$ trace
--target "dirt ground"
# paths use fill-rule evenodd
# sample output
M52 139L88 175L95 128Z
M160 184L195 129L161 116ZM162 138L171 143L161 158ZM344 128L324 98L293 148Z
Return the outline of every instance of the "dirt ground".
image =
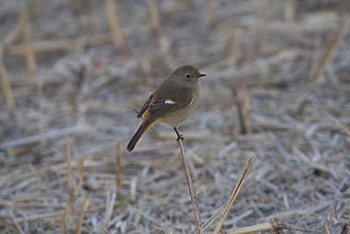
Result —
M180 129L184 136L184 143L205 233L213 232L221 214L250 156L256 157L249 175L223 224L221 233L241 233L242 228L256 225L259 233L350 233L350 188L350 6L349 1L333 0L231 0L137 0L63 0L59 1L39 0L18 1L0 0L0 226L0 233L194 233L196 227L186 180L179 159L179 149L174 131L168 126L158 125L146 133L132 153L125 151L126 144L140 124L133 109L139 109L150 94L171 71L182 64L193 64L208 75L202 79L201 102L196 112Z

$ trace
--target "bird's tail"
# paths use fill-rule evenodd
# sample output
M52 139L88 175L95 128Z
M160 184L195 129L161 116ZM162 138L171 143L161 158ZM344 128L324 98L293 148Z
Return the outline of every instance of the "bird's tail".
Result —
M153 122L149 122L151 123L142 123L134 135L129 142L127 146L127 150L130 152L134 149L137 143L146 130L153 125Z

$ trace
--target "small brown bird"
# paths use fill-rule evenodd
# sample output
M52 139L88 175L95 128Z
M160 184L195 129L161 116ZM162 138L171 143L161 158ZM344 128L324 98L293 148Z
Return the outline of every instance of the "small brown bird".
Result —
M178 132L177 127L187 119L192 113L198 104L200 93L200 79L198 78L205 76L205 74L201 74L197 68L189 65L184 65L179 67L166 78L153 94L151 94L138 113L137 118L143 117L143 121L138 129L128 144L126 149L130 152L134 149L136 144L147 129L159 122L167 123L171 125L177 134L177 141L184 138Z

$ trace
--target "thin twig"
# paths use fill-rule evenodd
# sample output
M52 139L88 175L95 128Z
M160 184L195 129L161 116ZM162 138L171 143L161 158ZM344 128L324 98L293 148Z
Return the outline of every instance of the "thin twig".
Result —
M11 32L4 38L3 43L4 47L6 47L10 45L16 41L20 35L22 28L22 23L20 19L18 22Z
M159 11L159 7L158 0L149 0L149 6L150 24L150 30L154 37L158 39L160 34L160 22Z
M27 9L24 9L21 13L21 14L22 34L24 47L25 49L25 57L28 71L32 72L36 72L37 70L37 64L35 54L35 52L32 46L31 37L31 28Z
M117 149L116 162L115 166L116 172L116 184L117 188L120 188L122 185L122 172L123 168L122 163L122 142L118 142L117 145Z
M67 214L65 210L61 218L61 226L62 232L60 233L66 234L68 233L67 224L66 225Z
M251 156L253 157L250 157L241 176L236 185L231 195L230 199L229 199L225 208L222 214L214 231L214 234L218 234L220 231L224 221L225 221L226 218L232 205L236 199L244 183L248 176L253 163L255 159L255 156Z
M207 11L208 21L208 25L211 29L212 28L215 26L216 22L216 13L215 0L207 0L206 3Z
M236 28L232 30L227 39L224 53L226 54L225 62L227 65L231 65L235 66L240 58L241 57L241 53L242 37L243 32L241 28Z
M183 141L181 138L178 142L180 149L180 159L182 163L183 169L185 174L188 187L192 204L192 208L196 224L196 233L200 234L204 233L202 228L200 212L197 198L196 193L193 187L192 181L190 168L185 157L185 152L184 148Z
M117 48L118 49L126 55L128 51L123 32L121 26L118 11L117 3L113 0L106 0L106 12L109 25L113 38L114 43Z
M313 65L311 71L311 76L310 85L312 89L315 86L316 82L332 61L339 45L345 28L346 28L346 24L344 23L345 24L341 27L333 34L331 39L329 43L325 48L321 56L316 61Z
M40 11L39 13L39 8L38 1L36 0L29 0L29 2L27 6L28 12L29 10L29 14L31 21L38 23L37 22L39 17Z
M77 190L77 192L75 193L79 194L81 190L82 186L83 188L84 178L84 158L82 157L83 158L78 158L77 160L78 174L79 172L78 178L79 176L79 182Z
M273 228L270 222L266 222L266 223L259 224L245 227L239 228L233 231L229 231L225 233L227 234L243 234L254 233L260 231L264 231L271 230Z
M108 226L108 222L110 221L113 214L113 211L116 199L116 195L117 195L115 191L111 192L112 191L107 191L106 201L105 214L105 215L100 228L102 229Z
M241 134L251 134L252 132L252 126L251 107L251 103L249 93L247 88L244 84L234 88L233 92L237 97L236 108L237 106L238 117L240 124L240 130Z
M90 203L90 199L89 198L85 198L82 205L81 210L80 208L79 220L76 226L76 233L79 234L82 232L82 227L84 219L84 216L87 209Z
M220 213L221 213L225 206L223 205L221 205L210 217L203 225L203 231L205 231L215 220Z
M8 75L7 70L3 61L2 53L0 51L0 87L2 88L5 98L6 102L6 106L7 108L10 112L14 111L15 107L15 104L12 90L11 83L10 83ZM1 47L0 49L1 51Z
M43 112L44 112L43 110L44 102L43 104L44 97L43 99L44 94L43 87L43 83L41 77L39 76L37 80L37 84L36 91L39 105L38 112L39 110L38 128L40 132L41 133L44 133L45 131L44 116L45 116ZM47 140L44 134L41 134L42 135L42 139L41 137L40 142L41 146L46 147L47 145ZM31 75L33 74L28 74Z
M67 214L70 215L74 214L74 203L75 199L73 186L72 183L73 183L72 180L73 180L72 176L71 157L71 147L69 137L68 139L68 135L66 138L66 153L67 171L67 188L69 196L67 207Z

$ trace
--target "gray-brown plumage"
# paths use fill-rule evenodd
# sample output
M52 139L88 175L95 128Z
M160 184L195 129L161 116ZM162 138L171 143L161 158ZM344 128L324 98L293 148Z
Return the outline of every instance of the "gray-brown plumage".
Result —
M183 137L177 132L177 127L187 119L198 105L200 90L200 79L198 78L205 76L205 74L201 74L197 68L189 65L185 65L179 67L165 79L161 85L157 89L147 100L138 113L138 118L142 117L143 121L135 134L130 141L127 147L128 151L132 151L140 138L147 129L157 123L162 122L170 124L174 129L178 137L177 141Z

